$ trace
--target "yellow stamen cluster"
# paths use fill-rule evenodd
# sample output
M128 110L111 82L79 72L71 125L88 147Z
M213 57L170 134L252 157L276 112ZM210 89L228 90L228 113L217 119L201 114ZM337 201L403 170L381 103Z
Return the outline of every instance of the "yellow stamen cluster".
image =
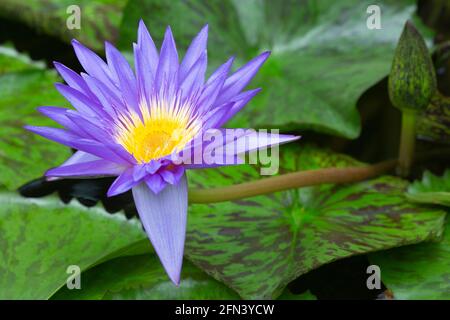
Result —
M158 101L155 99L150 102L150 108L145 102L140 104L140 110L142 115L142 119L138 114L134 113L127 115L123 115L119 118L120 122L117 127L116 140L140 163L146 163L152 160L160 158L182 150L187 143L193 139L200 129L199 121L192 119L191 108L189 105L172 102Z

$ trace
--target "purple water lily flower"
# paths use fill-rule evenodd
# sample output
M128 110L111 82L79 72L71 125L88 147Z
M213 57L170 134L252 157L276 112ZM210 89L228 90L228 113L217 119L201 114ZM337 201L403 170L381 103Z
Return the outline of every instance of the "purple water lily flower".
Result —
M75 110L52 107L39 107L40 112L62 125L64 129L58 128L27 126L29 130L44 137L78 150L75 154L60 166L47 171L46 177L79 178L117 176L107 193L109 197L131 190L143 226L169 277L177 286L180 282L186 227L188 200L188 191L185 169L212 167L219 164L191 165L172 161L170 156L193 146L190 142L209 129L219 129L254 96L259 90L242 91L268 57L268 52L263 53L229 75L233 58L223 64L205 81L207 62L206 50L208 27L204 27L194 39L180 64L171 28L167 28L159 53L146 27L141 20L138 31L138 40L134 47L134 72L122 54L110 43L105 44L106 62L76 40L72 42L75 52L86 73L78 74L61 64L55 62L55 67L67 84L56 84L57 90L71 103ZM296 140L295 136L279 136L278 143ZM265 138L257 147L266 147L273 144Z

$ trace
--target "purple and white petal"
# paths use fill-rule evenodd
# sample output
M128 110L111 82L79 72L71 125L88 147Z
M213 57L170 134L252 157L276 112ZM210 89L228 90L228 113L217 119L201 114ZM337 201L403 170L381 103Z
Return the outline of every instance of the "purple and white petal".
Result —
M168 185L158 194L156 194L148 188L147 184L143 183L136 186L132 189L134 200L142 223L143 223L145 230L169 277L175 285L179 286L184 249L187 218L188 198L187 182L185 174L177 185Z
M235 96L239 94L247 85L256 74L261 66L266 61L270 54L270 52L265 52L253 59L246 64L240 68L227 79L220 93L215 105L218 106L231 99Z
M104 177L109 176L117 176L121 174L121 173L127 168L116 163L104 160L95 160L93 161L76 163L74 164L65 165L48 170L45 174L46 177L55 177L78 178Z
M110 187L107 193L107 196L110 197L126 192L133 188L138 182L134 181L133 176L133 168L131 167L122 172L113 183Z
M192 67L201 56L206 53L207 46L208 32L208 25L205 25L199 33L193 40L188 49L184 57L180 66L179 78L180 82L184 81L185 77L189 74Z

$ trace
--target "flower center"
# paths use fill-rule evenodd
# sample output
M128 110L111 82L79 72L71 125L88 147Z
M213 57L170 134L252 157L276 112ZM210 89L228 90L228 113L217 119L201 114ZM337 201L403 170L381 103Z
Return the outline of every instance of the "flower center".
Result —
M148 108L141 106L141 110L143 121L137 114L133 114L129 117L120 117L121 122L118 126L117 142L123 146L140 163L146 163L163 157L179 151L192 139L199 130L199 126L195 124L196 122L190 119L189 113L185 112L175 112L170 108L156 108L150 113Z

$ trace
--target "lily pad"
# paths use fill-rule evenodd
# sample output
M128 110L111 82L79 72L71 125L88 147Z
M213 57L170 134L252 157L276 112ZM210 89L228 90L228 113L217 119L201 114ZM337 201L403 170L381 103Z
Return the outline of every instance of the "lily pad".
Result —
M350 138L356 138L360 131L360 118L355 104L362 93L389 73L394 50L405 21L413 16L416 9L415 1L409 0L396 1L386 0L376 2L381 11L381 29L369 29L366 22L373 13L366 13L373 0L351 0L335 1L332 6L328 0L308 1L278 1L196 0L184 1L138 0L129 2L124 11L119 42L122 49L130 50L132 41L136 40L136 27L139 19L143 18L154 38L160 43L166 26L171 25L177 41L177 48L186 48L190 40L206 22L210 25L208 52L213 65L236 53L238 65L265 50L272 50L272 55L253 82L251 87L262 87L263 91L229 124L233 127L276 128L291 130L296 129L311 129ZM417 21L422 33L427 33L423 26Z
M406 194L408 198L412 201L431 204L435 204L447 206L450 206L450 168L441 177L434 175L429 171L425 171L421 181L416 181L410 185Z
M417 132L418 137L422 139L441 143L450 144L450 97L446 97L440 94L436 94L432 99L430 103L423 113L418 117Z
M450 296L450 221L449 219L442 241L437 243L428 243L405 247L372 254L369 257L370 261L380 267L382 282L393 292L395 299L410 300L420 300L424 299L435 300L448 300Z
M359 254L436 239L442 234L445 211L408 202L404 195L408 182L392 176L383 176L369 181L346 185L324 185L291 190L229 202L210 204L194 204L189 207L188 228L185 253L188 259L205 271L235 290L244 298L255 299L276 298L290 281L315 268L335 260ZM348 157L305 146L283 147L280 162L282 172L335 166L340 167L362 165ZM226 168L189 171L189 185L208 188L259 179L259 170L255 167L243 165Z
M11 46L7 46L1 45L0 48L0 75L9 72L15 72L24 70L35 69L45 69L45 64L41 62L37 62L32 60L26 55L20 53Z
M123 215L111 215L99 208L86 208L74 202L67 206L54 197L39 199L27 199L12 193L0 193L0 200L0 299L46 299L53 295L59 288L65 284L69 276L66 272L68 267L76 264L82 272L99 261L105 256L141 239L146 238L137 220L127 221Z
M44 105L64 106L68 104L52 85L59 80L55 72L46 70L40 70L30 65L30 68L15 72L0 73L0 186L9 190L14 190L22 184L42 175L50 167L59 165L71 155L69 148L47 140L25 130L23 125L45 125L54 126L54 122L37 112L36 107ZM14 63L16 58L12 57L4 63Z
M150 254L118 258L99 265L82 274L82 283L81 290L70 290L64 287L52 299L124 299L128 300L159 299L239 299L238 295L227 287L206 274L188 262L183 263L182 280L178 288L169 280L156 255Z
M57 37L64 41L69 42L74 38L96 50L102 50L105 39L115 43L118 36L118 29L122 16L122 11L127 1L125 0L99 0L95 1L83 0L74 1L70 0L48 0L44 1L10 0L3 0L0 15L6 18L20 21L27 24L38 32ZM67 23L71 24L73 15L77 12L73 5L78 6L80 13L80 28L69 29Z

